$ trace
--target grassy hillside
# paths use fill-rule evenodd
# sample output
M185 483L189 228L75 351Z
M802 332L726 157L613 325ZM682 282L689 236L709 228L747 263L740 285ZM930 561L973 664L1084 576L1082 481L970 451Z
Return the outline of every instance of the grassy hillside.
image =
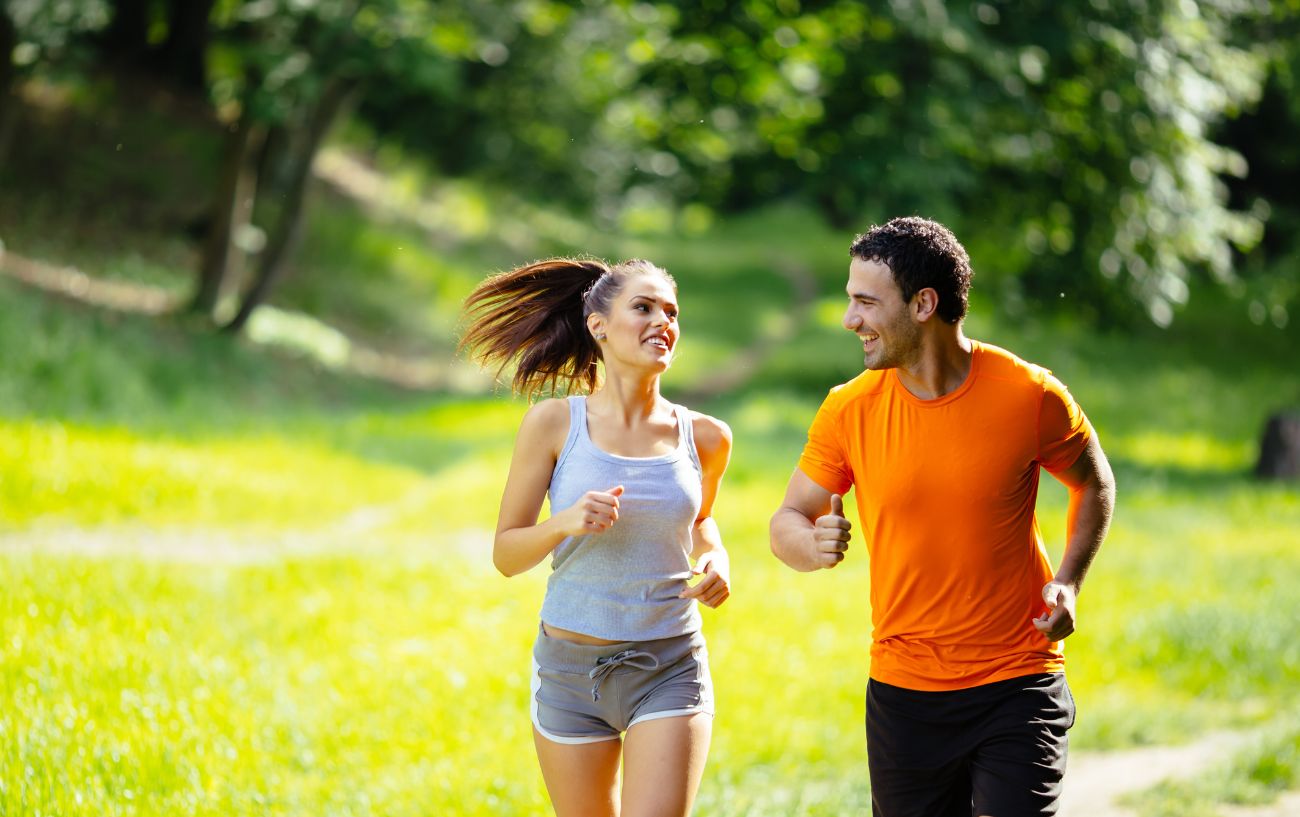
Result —
M487 551L514 430L525 406L500 394L416 393L368 381L281 346L217 336L188 320L115 312L39 292L0 275L0 609L0 814L535 814L546 808L526 719L527 662L546 570L508 581L491 570ZM698 809L709 815L838 815L867 809L862 702L869 628L866 555L859 544L837 571L794 575L769 556L765 530L822 394L860 368L860 351L838 325L849 236L825 228L796 206L718 222L704 232L656 235L606 234L569 217L471 188L429 183L414 200L457 204L463 217L448 231L332 193L319 199L298 271L275 301L283 315L311 314L308 325L449 363L459 300L483 273L538 256L584 248L610 257L647 256L669 267L680 284L684 342L664 387L671 396L697 393L738 366L746 367L736 389L694 403L733 425L737 451L716 511L734 560L734 598L705 616L720 704L716 738ZM1070 679L1080 710L1073 743L1081 750L1180 740L1216 727L1274 723L1273 746L1293 747L1300 723L1293 697L1300 675L1300 650L1290 633L1300 602L1292 589L1300 575L1300 489L1250 479L1257 437L1269 412L1300 405L1297 329L1250 324L1244 305L1204 288L1172 329L1104 334L1069 320L1070 310L1013 317L977 295L968 332L1055 369L1089 413L1118 471L1121 498L1113 529L1081 600L1081 630L1069 640ZM143 221L113 231L44 203L18 214L13 185L0 192L0 236L12 252L183 293L194 247ZM1064 492L1045 478L1039 519L1057 554L1064 526ZM1295 751L1274 753L1269 780L1295 784Z

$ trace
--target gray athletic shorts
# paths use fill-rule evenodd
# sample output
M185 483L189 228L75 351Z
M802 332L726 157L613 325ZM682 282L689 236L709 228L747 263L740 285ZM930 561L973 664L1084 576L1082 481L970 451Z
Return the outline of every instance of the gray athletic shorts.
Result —
M701 632L664 639L596 646L578 644L550 637L540 630L533 650L531 696L531 718L536 729L549 740L570 745L617 739L622 732L641 721L702 713L713 716L714 702L706 648Z

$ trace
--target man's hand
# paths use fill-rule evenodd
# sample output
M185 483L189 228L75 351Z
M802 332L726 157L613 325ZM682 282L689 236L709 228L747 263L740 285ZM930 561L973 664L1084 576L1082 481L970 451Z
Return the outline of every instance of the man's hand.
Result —
M813 560L815 568L834 568L844 559L851 536L851 524L844 516L842 496L834 493L831 497L831 508L828 514L818 517L815 521L812 533L813 541Z
M1075 631L1076 611L1076 591L1071 585L1053 580L1043 587L1042 594L1048 610L1033 620L1034 626L1051 642L1061 641Z
M682 591L678 596L688 599L693 598L711 608L717 608L730 596L729 573L729 558L724 550L712 550L700 556L693 568L691 573L704 576L697 584Z

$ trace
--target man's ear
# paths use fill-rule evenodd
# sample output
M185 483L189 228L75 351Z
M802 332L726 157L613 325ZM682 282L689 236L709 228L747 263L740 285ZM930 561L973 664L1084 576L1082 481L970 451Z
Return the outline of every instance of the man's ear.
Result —
M939 303L939 296L935 289L927 287L920 290L914 295L911 306L914 317L919 323L927 321L937 314L937 310Z

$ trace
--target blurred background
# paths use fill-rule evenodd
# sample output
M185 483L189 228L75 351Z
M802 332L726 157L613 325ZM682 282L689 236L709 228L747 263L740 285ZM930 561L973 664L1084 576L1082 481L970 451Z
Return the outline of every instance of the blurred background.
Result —
M0 0L0 814L519 815L549 813L526 718L527 664L547 568L507 581L490 567L491 531L523 402L455 354L463 296L485 275L557 253L653 259L678 279L683 338L664 393L730 422L737 450L716 511L733 560L733 599L705 615L719 702L713 750L696 812L711 815L843 815L869 811L862 719L870 631L865 549L834 571L796 575L770 557L765 531L825 390L860 371L861 349L839 326L852 235L896 215L918 214L946 222L969 248L976 274L967 333L1053 369L1087 410L1118 473L1119 512L1080 602L1081 630L1069 640L1070 677L1080 714L1072 739L1080 775L1091 758L1131 758L1092 782L1104 807L1142 816L1300 814L1300 642L1300 485L1300 2L1290 0L1064 0L1060 2L498 0ZM1046 477L1038 514L1054 556L1064 536L1064 492ZM1143 758L1180 750L1185 780L1164 781Z

